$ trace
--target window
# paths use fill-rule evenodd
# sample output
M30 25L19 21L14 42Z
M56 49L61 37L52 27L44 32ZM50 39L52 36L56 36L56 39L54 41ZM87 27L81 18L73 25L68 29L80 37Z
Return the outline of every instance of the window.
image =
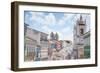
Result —
M84 34L84 30L82 29L80 29L80 34Z

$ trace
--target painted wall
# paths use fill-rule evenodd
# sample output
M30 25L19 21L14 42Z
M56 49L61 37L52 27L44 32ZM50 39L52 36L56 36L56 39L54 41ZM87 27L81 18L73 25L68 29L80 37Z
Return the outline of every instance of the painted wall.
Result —
M11 54L11 45L10 47L11 43L11 10L10 12L11 7L10 5L11 1L15 1L13 0L0 0L0 73L14 73L14 72L10 70ZM50 70L34 71L34 73L58 73L56 72L61 73L67 73L65 72L70 73L99 73L100 71L100 57L98 58L99 66L97 67L93 67L79 68L75 68L71 69L73 68L66 69L62 69ZM97 13L100 13L100 0L18 0L21 1L29 1L42 2L49 3L47 2L51 3L55 3L70 4L76 4L81 5L79 4L84 5L91 5L98 6L99 12ZM27 71L25 72L20 72L23 73L33 73L33 71ZM100 19L100 14L98 14L98 19ZM100 38L98 39L99 41L98 43L100 43ZM100 37L100 34L99 32L98 37ZM98 49L98 52L100 52L100 49ZM98 29L100 26L100 25L98 25ZM97 23L100 24L100 21ZM100 53L97 54L100 56ZM98 47L100 48L100 44ZM100 29L97 30L100 31Z

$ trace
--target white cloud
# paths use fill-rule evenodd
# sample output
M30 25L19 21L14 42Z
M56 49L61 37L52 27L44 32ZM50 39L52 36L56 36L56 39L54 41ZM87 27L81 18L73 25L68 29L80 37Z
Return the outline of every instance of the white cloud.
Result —
M36 12L30 12L30 13L32 16L31 15L30 20L36 20L37 16L36 17Z
M44 22L43 15L44 17L44 13L42 12L30 12L30 13L32 16L30 18L31 21L36 21L36 22L41 24L42 23Z
M63 26L65 24L65 20L61 19L58 21L58 25Z
M45 20L43 24L48 26L49 25L55 25L56 23L56 19L54 15L52 14L54 13L50 13L46 16L45 16L44 20Z
M72 14L64 13L64 17L62 18L58 21L58 25L64 26L63 25L68 21L70 20L68 19L73 19L73 16L76 14Z
M39 16L44 17L44 13L42 12L36 12L37 16Z
M69 19L73 21L75 18L77 14L72 14L64 13L64 17L62 18L66 21L69 21Z
M65 28L60 31L63 33L68 33L72 30L68 27Z

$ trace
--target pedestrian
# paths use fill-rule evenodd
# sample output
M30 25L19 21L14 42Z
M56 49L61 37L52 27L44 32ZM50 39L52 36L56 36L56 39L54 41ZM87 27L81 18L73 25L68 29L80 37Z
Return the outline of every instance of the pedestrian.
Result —
M41 57L41 48L38 44L35 49L35 61L40 61Z

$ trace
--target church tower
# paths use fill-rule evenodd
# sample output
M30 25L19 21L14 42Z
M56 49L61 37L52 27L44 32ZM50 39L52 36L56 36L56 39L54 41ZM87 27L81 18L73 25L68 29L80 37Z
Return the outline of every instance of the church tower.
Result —
M84 34L86 30L86 20L83 20L83 18L81 14L80 17L76 22L76 24L75 24L73 33L74 35L73 34L74 38L74 41L73 39L74 44L75 58L80 58L78 59L83 58L84 58Z

